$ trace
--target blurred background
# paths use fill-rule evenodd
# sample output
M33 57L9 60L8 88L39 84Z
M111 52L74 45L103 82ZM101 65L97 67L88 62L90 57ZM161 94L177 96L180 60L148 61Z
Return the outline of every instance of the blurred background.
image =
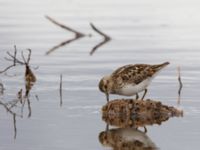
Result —
M25 115L23 118L17 117L17 138L13 139L13 125L12 116L8 114L4 108L0 106L0 149L5 150L11 150L15 149L26 150L64 150L68 149L72 150L85 149L90 150L105 149L98 140L98 134L105 129L106 124L101 120L101 108L106 102L105 95L98 90L98 82L103 75L109 74L118 67L127 64L143 63L154 64L169 61L171 64L156 77L150 86L146 97L155 100L160 100L162 103L174 106L184 110L184 118L173 118L166 122L161 126L148 126L148 135L158 148L165 150L175 150L180 149L185 150L198 148L200 131L199 124L200 105L199 101L200 75L200 41L200 2L197 0L123 0L56 0L0 0L0 71L9 66L9 62L4 59L7 51L13 52L16 44L20 56L20 51L28 48L32 49L32 54L30 65L37 78L37 82L32 89L30 98L32 110L32 116L28 119ZM6 102L16 97L16 93L24 86L24 68L19 66L8 71L8 75L0 74L0 82L4 84L5 90L4 95L1 95L1 99ZM85 34L91 34L92 36L86 36L80 39L76 40L57 49L47 56L46 53L53 47L74 37L73 33L59 27L54 24L45 18L46 14L58 22ZM91 49L103 40L103 37L97 33L91 28L90 23L92 23L100 30L112 38L111 40L100 47L90 56ZM177 66L181 66L181 74L183 83L183 87L180 106L177 106L178 91ZM59 107L59 80L60 74L63 74L63 106ZM111 96L111 99L122 98L118 96ZM39 101L34 97L37 93Z

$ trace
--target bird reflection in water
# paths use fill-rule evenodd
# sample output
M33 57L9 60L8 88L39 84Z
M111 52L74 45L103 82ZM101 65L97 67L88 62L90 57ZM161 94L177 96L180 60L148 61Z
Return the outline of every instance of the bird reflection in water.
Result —
M156 146L146 134L146 133L143 132L139 130L132 128L115 128L117 129L112 129L105 131L100 132L99 136L99 140L100 142L103 146L112 147L113 149L114 150L157 150L157 148Z
M139 127L143 127L147 125L159 124L159 125L163 122L168 120L171 117L175 117L183 116L183 111L175 108L171 106L164 105L159 101L149 100L151 99L145 100L141 100L125 99L127 100L121 99L119 99L111 101L104 106L102 108L102 118L107 124L125 128L126 127L135 127L135 128Z
M156 146L146 134L147 131L146 128L147 125L152 125L156 124L161 125L161 123L167 121L171 117L183 117L183 111L171 106L164 105L159 101L149 100L151 99L145 100L123 99L117 99L107 103L107 104L102 107L102 119L107 123L107 127L105 131L101 132L99 135L99 140L102 145L111 147L115 150L155 150L159 149ZM116 126L120 128L113 129L109 129L109 125ZM143 127L145 128L144 132L138 130L139 127Z

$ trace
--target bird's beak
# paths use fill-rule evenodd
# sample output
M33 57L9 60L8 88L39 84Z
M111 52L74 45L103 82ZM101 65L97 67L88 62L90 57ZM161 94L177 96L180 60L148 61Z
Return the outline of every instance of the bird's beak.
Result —
M107 102L109 102L109 94L107 92L106 95Z

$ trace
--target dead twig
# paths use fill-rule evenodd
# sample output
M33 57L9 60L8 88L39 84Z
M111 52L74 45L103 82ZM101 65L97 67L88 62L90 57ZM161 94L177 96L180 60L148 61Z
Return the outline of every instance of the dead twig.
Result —
M5 70L0 71L0 74L5 72L11 68L15 66L16 66L16 62L17 58L16 60L17 53L16 46L14 46L14 56L12 55L8 52L7 53L12 59L13 57L12 62L13 60L13 64L4 69Z
M72 42L77 40L81 38L74 37L74 38L64 41L57 45L53 47L46 52L46 55L48 55L57 49L71 43Z
M19 64L20 65L25 65L29 64L30 59L31 55L31 51L32 50L28 49L29 52L27 60L25 58L22 51L21 55L23 60L24 61L22 61L18 59L17 58L17 49L15 45L14 48L14 54L12 54L9 52L7 52L7 54L10 58L5 57L5 60L10 61L14 62L13 63L13 64L5 68L4 70L0 71L0 74L5 72L13 67L14 67Z
M14 62L13 63L13 65L19 64L24 65L24 62L23 62L18 59L17 58L17 50L15 46L14 56L9 52L7 52L7 55L12 58L9 58L5 57L6 60Z
M105 44L111 40L111 37L110 37L98 29L91 23L90 24L90 25L94 31L95 31L99 34L104 37L103 41L99 43L95 46L94 46L90 52L90 55L94 55L93 54L97 49Z
M75 37L82 37L86 35L84 34L69 27L60 23L59 23L50 17L49 16L45 16L46 20L47 19L56 25L60 27L73 33L77 36Z
M181 75L180 70L181 70L179 65L177 69L178 73L178 79L179 85L178 96L178 100L177 104L179 105L180 104L181 92L183 85L181 79Z
M62 98L62 73L60 76L60 90L59 88L60 96L60 107L61 107L63 103Z
M57 45L52 48L46 52L46 55L48 55L57 49L66 45L66 44L70 44L70 43L86 36L90 36L91 35L87 35L71 28L67 26L60 23L59 23L50 17L49 16L45 16L47 19L56 25L62 28L75 34L75 37L73 38L60 43L60 44Z

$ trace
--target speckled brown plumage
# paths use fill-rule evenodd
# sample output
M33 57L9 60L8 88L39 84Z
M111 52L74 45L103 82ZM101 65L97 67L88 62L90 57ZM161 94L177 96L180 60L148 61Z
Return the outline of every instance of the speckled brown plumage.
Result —
M119 88L125 84L138 84L142 82L144 80L148 78L153 76L155 74L161 69L168 64L170 64L167 62L162 64L157 65L139 64L131 65L133 64L123 66L119 68L115 71L111 75L114 82L120 83L122 84L114 84L115 88Z
M143 99L147 92L147 88L149 84L150 84L152 79L156 76L159 71L167 65L169 64L169 62L165 62L165 63L155 65L143 64L132 64L123 66L114 71L113 73L107 76L105 76L100 80L99 85L99 89L106 94L107 100L108 102L109 100L109 94L116 94L120 95L129 96L136 95L136 98L138 98L138 93L142 91L145 91L143 96L142 99Z

